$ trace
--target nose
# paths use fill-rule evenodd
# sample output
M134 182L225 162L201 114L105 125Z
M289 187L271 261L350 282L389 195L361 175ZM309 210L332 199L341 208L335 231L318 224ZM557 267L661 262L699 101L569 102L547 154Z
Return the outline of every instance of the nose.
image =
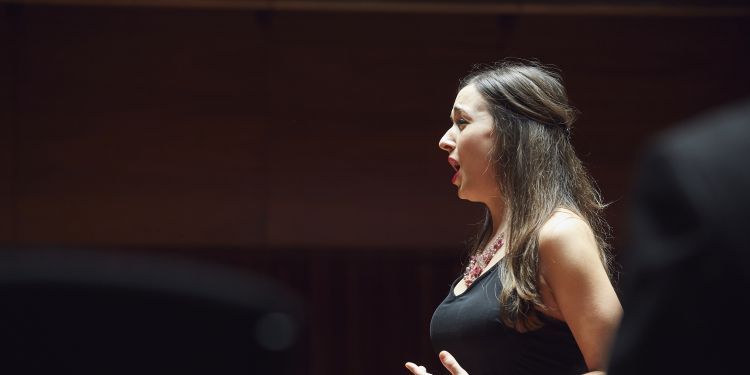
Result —
M450 153L454 150L456 145L455 142L455 134L454 130L455 126L453 126L447 130L445 134L442 137L439 142L439 148L446 151Z

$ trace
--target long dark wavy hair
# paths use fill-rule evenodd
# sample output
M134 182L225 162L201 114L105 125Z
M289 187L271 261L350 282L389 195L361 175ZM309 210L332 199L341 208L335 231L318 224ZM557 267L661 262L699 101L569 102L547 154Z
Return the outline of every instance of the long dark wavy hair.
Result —
M503 323L522 331L536 329L544 325L536 308L544 309L539 288L539 263L538 240L540 229L556 210L562 208L568 209L580 215L592 228L599 247L601 261L610 276L609 227L602 216L605 206L597 187L577 156L571 143L571 130L577 111L570 105L558 70L535 61L509 59L490 65L475 66L473 71L460 81L459 90L473 84L486 102L493 118L495 143L492 159L509 220L506 232L506 253L499 266L502 288L499 297ZM487 208L478 233L470 242L470 254L476 254L484 248L492 235L492 219Z

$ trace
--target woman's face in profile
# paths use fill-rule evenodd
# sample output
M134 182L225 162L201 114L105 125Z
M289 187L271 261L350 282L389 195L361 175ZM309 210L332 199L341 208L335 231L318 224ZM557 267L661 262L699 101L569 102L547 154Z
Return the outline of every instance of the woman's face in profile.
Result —
M496 177L496 171L491 162L494 144L493 129L494 121L488 109L487 103L475 87L470 84L462 89L457 95L451 113L452 125L440 140L439 147L449 153L449 161L456 171L451 183L458 187L458 196L463 199L488 204L491 198L500 196L500 191Z

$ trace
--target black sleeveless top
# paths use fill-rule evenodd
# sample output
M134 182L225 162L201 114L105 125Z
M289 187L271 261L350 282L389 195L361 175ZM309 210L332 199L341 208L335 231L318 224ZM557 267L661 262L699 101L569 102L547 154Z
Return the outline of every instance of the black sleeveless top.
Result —
M458 296L454 295L454 289L461 277L452 284L447 297L437 308L433 315L430 328L430 333L433 346L436 352L446 350L452 354L463 368L471 375L553 374L557 375L586 373L587 369L584 359L567 324L558 320L539 314L545 325L538 330L522 333L508 327L501 322L498 298L501 287L497 263L491 269L479 277L465 292Z

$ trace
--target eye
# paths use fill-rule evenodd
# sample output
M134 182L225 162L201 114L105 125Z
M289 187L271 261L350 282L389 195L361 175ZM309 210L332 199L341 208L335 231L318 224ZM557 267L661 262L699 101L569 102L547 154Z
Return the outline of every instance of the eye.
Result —
M455 122L455 124L460 128L458 129L462 130L468 125L468 121L466 119L462 118L458 118Z

